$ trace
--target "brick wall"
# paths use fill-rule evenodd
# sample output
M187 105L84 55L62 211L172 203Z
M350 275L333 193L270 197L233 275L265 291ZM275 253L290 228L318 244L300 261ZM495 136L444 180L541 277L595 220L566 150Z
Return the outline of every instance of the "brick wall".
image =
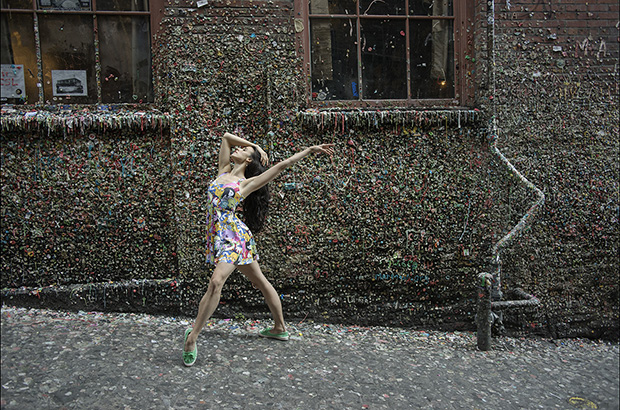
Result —
M618 335L618 162L618 2L601 0L585 2L496 1L495 56L497 65L494 101L489 99L491 87L484 87L480 100L490 110L496 109L500 148L518 169L546 194L546 202L537 222L506 251L503 265L506 286L522 286L540 297L543 305L530 327L549 330L554 335ZM480 30L479 34L484 38L487 32ZM481 28L487 29L481 18ZM479 56L485 59L486 50ZM481 4L480 12L487 8Z
M308 117L300 45L296 39L292 1L210 1L200 8L194 1L172 1L167 5L154 56L158 108L172 115L169 143L166 147L170 185L168 249L175 249L168 271L151 275L155 278L175 277L141 299L142 305L194 315L212 268L204 263L205 188L216 172L219 138L225 130L235 132L265 146L274 161L282 160L304 145L336 141L339 151L333 162L309 157L271 184L273 201L266 231L256 236L263 270L281 293L287 317L383 324L473 329L477 274L487 270L492 247L517 224L536 197L495 155L489 145L488 121L495 113L499 148L523 175L544 192L547 200L530 226L501 252L504 290L520 287L540 298L542 307L505 314L510 329L550 335L617 338L618 322L618 72L618 6L616 1L567 2L496 0L494 30L489 30L488 2L476 0L472 34L475 66L467 80L476 82L476 111L465 111L461 114L423 111L407 116L394 111L352 122L336 116ZM262 299L241 275L233 275L224 289L219 315L268 314ZM125 269L120 280L136 280L133 271ZM79 306L107 307L91 299ZM116 292L118 306L123 304L122 292ZM108 298L107 309L119 308ZM41 286L21 281L17 286Z

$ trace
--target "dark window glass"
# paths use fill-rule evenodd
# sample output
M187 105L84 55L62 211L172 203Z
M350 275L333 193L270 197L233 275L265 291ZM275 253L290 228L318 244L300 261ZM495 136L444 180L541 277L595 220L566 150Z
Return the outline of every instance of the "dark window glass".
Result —
M97 10L104 11L149 11L149 5L148 0L97 0Z
M106 103L135 102L153 102L153 97L151 73L150 33L148 16L99 16L98 21L98 28L100 44L102 102Z
M356 20L352 19L312 19L311 24L311 50L312 96L313 100L344 100L357 99L359 94L358 88L357 51L356 39L357 35Z
M1 22L1 41L2 87L0 95L0 102L12 104L55 104L130 103L150 103L154 101L151 67L151 19L161 17L158 13L150 14L150 0L0 0L2 5ZM13 12L9 9L29 9L27 13ZM92 11L104 11L97 15ZM40 45L37 49L37 37Z
M405 20L388 20L362 19L361 24L361 42L363 99L402 99L407 98L406 47Z
M37 74L38 72L35 50L34 29L34 23L32 14L10 13L2 13L1 18L1 63L8 71L3 79L3 87L7 83L3 89L4 93L1 97L2 102L6 102L14 104L25 103L31 104L38 102ZM22 75L24 83L21 82Z
M308 0L310 35L309 65L311 72L312 100L359 100L452 100L443 102L451 106L458 102L453 100L456 96L455 49L454 30L455 20L464 25L466 15L454 16L453 0ZM441 102L427 101L427 103L434 105ZM350 13L350 17L344 18L340 15ZM351 12L354 2L358 7Z
M453 16L453 0L409 0L409 15L428 16Z
M312 14L356 14L356 10L357 4L356 0L312 0L309 7Z
M436 98L454 98L454 73L452 20L421 20L410 22L411 77L411 95L412 99Z
M97 102L97 87L95 73L95 63L93 21L92 15L40 15L39 20L39 25L41 44L44 97L46 101L62 103L81 104Z
M360 0L360 8L359 13L362 15L405 15L405 4L404 0Z
M2 8L13 9L32 9L32 0L1 0L0 4Z

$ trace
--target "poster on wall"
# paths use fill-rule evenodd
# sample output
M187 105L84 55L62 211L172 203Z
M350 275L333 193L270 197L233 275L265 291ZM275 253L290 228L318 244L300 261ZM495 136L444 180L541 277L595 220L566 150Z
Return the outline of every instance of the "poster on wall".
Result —
M6 64L2 64L0 68L1 70L1 77L0 100L5 101L10 98L26 99L26 92L23 65Z
M53 96L87 96L87 77L86 70L52 70L52 78Z

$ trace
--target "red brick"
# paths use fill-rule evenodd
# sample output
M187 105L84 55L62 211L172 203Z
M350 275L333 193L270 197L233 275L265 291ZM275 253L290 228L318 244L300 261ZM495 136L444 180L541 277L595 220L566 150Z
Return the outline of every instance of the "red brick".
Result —
M568 23L569 25L569 21L565 20L547 20L542 22L541 21L540 27L546 29L557 29L555 30L563 29Z
M581 20L577 20L567 21L566 25L568 26L566 27L589 27L590 21L591 20L585 19L579 19Z
M566 11L570 11L585 12L583 13L587 12L588 9L586 4L582 3L577 3L579 4L570 4L566 5Z
M565 12L557 13L556 16L557 19L562 20L571 20L578 19L580 13L579 13L572 11L571 12L567 11Z
M608 11L606 12L598 12L595 14L596 20L615 20L617 21L619 16L617 12ZM615 24L611 26L615 26Z
M589 4L588 7L588 11L593 13L604 12L609 10L609 5L605 4L597 5L593 4Z

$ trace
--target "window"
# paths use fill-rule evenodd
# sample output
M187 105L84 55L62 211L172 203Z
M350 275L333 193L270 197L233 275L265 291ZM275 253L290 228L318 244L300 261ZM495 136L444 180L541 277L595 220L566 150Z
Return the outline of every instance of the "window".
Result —
M305 52L306 67L309 71L310 83L309 98L312 102L328 105L332 103L351 105L367 104L432 105L462 105L466 103L463 97L465 64L457 64L465 58L466 13L472 1L430 0L305 0L303 4L306 26L297 30L301 34Z
M153 90L151 64L152 31L158 27L163 7L163 0L1 0L1 47L2 83L1 102L16 104L89 104L148 103L153 102Z

